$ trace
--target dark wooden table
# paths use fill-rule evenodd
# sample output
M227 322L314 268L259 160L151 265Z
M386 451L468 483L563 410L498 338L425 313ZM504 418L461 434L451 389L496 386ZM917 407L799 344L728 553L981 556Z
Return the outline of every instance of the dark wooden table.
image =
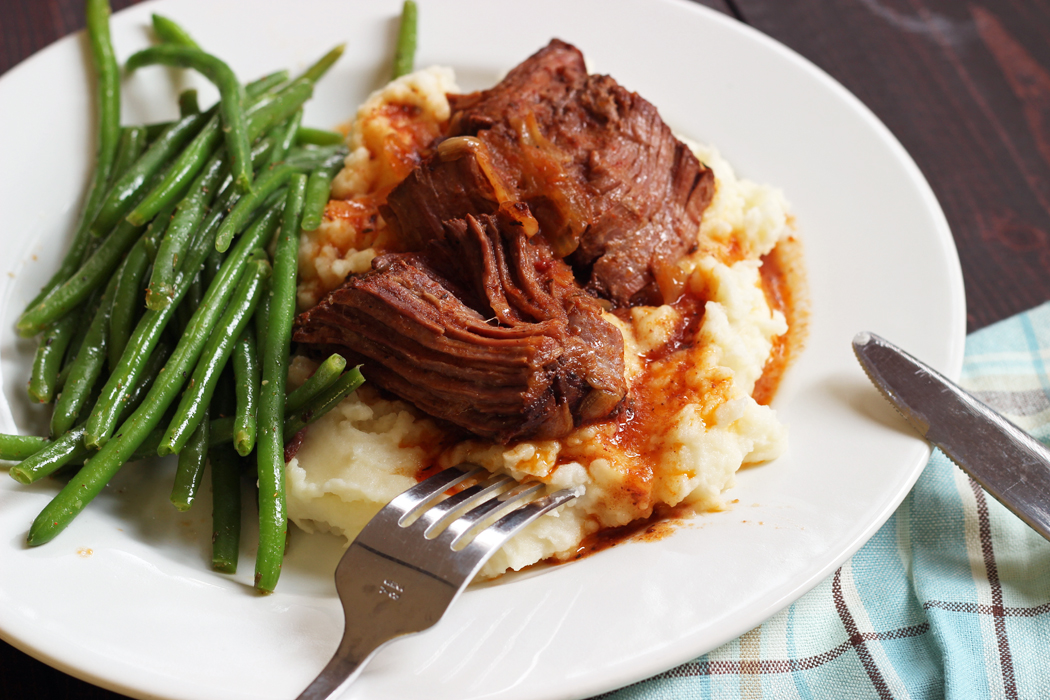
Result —
M938 0L702 0L706 4L768 34L807 57L851 90L883 120L917 161L943 206L955 238L965 277L969 331L973 331L1050 299L1050 2L1043 0L976 0L970 3ZM59 38L84 27L83 0L0 0L0 74ZM0 642L0 700L112 700L123 697L64 675ZM133 3L129 0L111 0L115 11Z

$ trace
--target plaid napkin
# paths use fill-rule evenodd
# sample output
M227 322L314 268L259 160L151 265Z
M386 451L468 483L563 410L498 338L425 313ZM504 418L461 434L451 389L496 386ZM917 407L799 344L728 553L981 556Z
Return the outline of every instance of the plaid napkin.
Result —
M650 679L603 696L607 700L789 698L801 700L891 698L935 699L1050 698L1050 544L989 496L938 450L897 512L858 553L819 586L770 620L717 650ZM968 336L960 384L1046 444L1050 438L1050 307L1050 302Z

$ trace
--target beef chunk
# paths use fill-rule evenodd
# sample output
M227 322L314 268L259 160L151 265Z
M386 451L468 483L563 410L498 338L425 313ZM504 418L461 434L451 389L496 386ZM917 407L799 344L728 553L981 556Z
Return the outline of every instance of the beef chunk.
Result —
M576 285L571 269L555 256L541 238L530 239L514 217L505 213L446 221L442 239L432 241L423 252L384 255L375 259L372 272L355 277L297 320L294 337L297 342L341 350L365 361L364 376L432 415L453 422L480 436L505 442L530 437L543 439L566 436L576 424L605 417L617 409L625 393L622 335L602 317L600 305Z
M404 239L418 243L440 237L440 222L469 214L492 213L504 202L526 202L557 256L567 258L590 291L620 306L664 302L656 282L659 267L670 265L696 246L701 216L714 194L714 176L671 132L652 105L606 76L587 76L579 51L556 39L512 71L498 86L484 92L450 97L453 110L448 141L389 196L389 218Z

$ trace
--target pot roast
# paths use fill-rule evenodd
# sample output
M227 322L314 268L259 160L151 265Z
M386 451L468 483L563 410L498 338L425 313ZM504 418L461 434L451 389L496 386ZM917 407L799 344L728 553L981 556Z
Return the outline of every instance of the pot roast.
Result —
M483 437L503 442L564 437L576 426L615 414L626 396L622 335L603 315L603 310L665 303L658 282L661 270L695 249L701 217L714 192L714 175L673 135L652 105L606 76L588 75L580 51L555 39L489 91L449 96L452 112L447 131L417 168L391 192L382 213L405 251L378 256L367 274L354 275L296 321L294 340L321 351L336 350L361 363L365 378L431 414Z

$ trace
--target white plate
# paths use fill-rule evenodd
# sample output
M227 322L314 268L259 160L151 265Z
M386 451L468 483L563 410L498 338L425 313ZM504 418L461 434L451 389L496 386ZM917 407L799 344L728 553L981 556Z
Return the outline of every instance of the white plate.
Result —
M385 648L346 695L353 698L576 698L621 686L709 651L761 622L817 584L873 534L910 489L929 453L865 381L849 350L852 334L865 328L887 336L950 375L958 375L964 348L964 295L954 243L938 204L914 163L882 124L844 89L799 56L737 22L689 3L669 0L534 0L527 5L459 0L423 3L418 65L452 64L465 90L486 86L556 35L579 46L594 66L655 103L674 130L717 145L743 176L781 186L794 206L806 251L814 310L808 347L780 390L775 406L790 428L790 452L777 462L741 473L729 511L703 516L663 541L620 546L579 562L468 591L435 630ZM54 542L31 551L22 545L29 524L58 487L53 481L26 488L0 479L0 632L6 640L64 671L132 696L205 699L291 699L320 670L337 643L342 621L330 576L340 548L334 538L295 536L278 593L262 598L251 591L253 551L243 551L240 573L230 578L207 570L210 503L180 516L166 503L171 466L130 467ZM74 35L35 56L0 79L0 202L4 275L0 275L0 357L5 400L0 408L0 430L42 431L45 411L28 405L24 390L33 346L11 332L16 315L56 266L87 176L94 131L84 38ZM399 1L298 3L174 1L141 5L113 17L114 40L120 58L146 44L149 13L158 10L183 22L202 44L230 60L237 73L251 78L281 67L301 68L336 42L348 42L347 54L323 82L307 111L307 123L328 127L351 117L357 105L388 73ZM129 123L173 117L175 90L190 79L165 69L148 69L125 82L124 119Z

